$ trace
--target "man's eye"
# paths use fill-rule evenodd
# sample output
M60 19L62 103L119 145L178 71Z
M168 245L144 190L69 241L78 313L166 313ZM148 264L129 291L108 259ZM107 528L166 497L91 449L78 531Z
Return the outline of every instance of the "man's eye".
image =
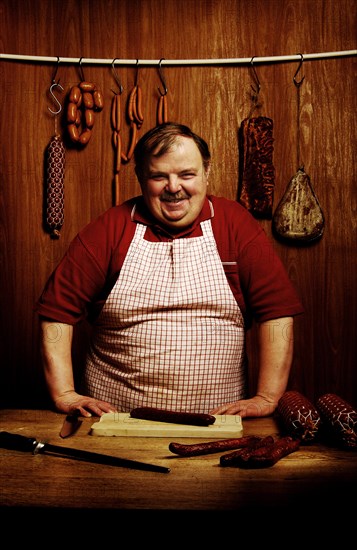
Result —
M196 174L191 172L187 173L185 173L180 176L184 179L189 179L193 177L195 177Z

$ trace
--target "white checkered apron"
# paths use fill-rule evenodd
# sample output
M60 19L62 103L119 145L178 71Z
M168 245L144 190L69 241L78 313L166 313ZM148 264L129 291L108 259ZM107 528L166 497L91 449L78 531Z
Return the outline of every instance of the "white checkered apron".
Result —
M181 411L208 413L213 408L223 403L235 401L245 396L244 339L244 324L242 314L228 284L217 249L210 220L201 223L203 237L175 239L169 242L149 242L144 239L146 227L139 223L119 276L99 316L87 360L83 391L90 395L110 402L124 413L142 405Z

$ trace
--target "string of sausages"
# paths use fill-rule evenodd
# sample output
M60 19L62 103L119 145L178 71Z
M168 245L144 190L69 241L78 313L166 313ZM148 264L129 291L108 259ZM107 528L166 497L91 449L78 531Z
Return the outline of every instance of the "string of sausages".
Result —
M122 151L121 157L124 162L128 162L131 160L134 150L137 141L138 133L142 125L144 118L142 112L142 92L141 87L137 84L135 84L131 91L129 96L127 112L128 118L130 122L130 141L128 147L127 153L125 155Z
M67 119L66 117L68 135L72 142L85 146L89 141L91 137L95 118L94 113L102 110L104 105L102 93L94 83L83 81L72 87L69 94L69 100L67 108Z
M113 131L112 136L113 146L115 151L114 168L114 182L115 204L118 205L120 201L119 198L120 183L119 176L121 165L122 142L121 131L121 93L118 93L113 96L111 111L111 122Z
M122 120L121 113L121 92L117 93L113 96L111 112L112 138L115 153L114 168L114 185L115 203L117 206L120 202L120 178L119 176L122 162L127 163L131 160L138 138L138 133L143 123L144 119L142 108L142 88L136 83L130 92L127 104L127 118L130 125L130 134L127 152L123 152L123 142L121 132L121 124Z

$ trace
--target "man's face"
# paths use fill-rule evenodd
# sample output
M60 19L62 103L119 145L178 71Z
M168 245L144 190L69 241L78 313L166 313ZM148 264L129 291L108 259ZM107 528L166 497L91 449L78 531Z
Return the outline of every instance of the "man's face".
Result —
M209 169L205 172L201 154L195 143L191 138L179 137L171 150L159 157L151 157L144 169L140 184L145 201L150 211L156 219L171 228L180 229L190 225L198 216L203 206L207 191Z

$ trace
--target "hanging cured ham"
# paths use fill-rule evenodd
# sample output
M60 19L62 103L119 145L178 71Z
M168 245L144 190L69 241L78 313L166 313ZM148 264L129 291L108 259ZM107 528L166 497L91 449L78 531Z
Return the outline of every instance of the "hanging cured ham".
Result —
M317 198L311 185L310 177L305 172L304 167L300 167L290 181L285 192L276 209L273 218L273 229L275 234L285 239L304 242L314 241L322 236L324 229L324 216Z
M305 78L304 76L300 81L296 81L296 76L303 63L303 57L301 54L301 61L299 67L294 76L293 81L297 91L297 150L298 170L290 180L285 192L278 205L273 216L272 229L276 236L288 241L307 243L318 240L323 234L325 221L323 213L316 195L312 187L310 178L305 171L304 167L300 162L300 88Z

